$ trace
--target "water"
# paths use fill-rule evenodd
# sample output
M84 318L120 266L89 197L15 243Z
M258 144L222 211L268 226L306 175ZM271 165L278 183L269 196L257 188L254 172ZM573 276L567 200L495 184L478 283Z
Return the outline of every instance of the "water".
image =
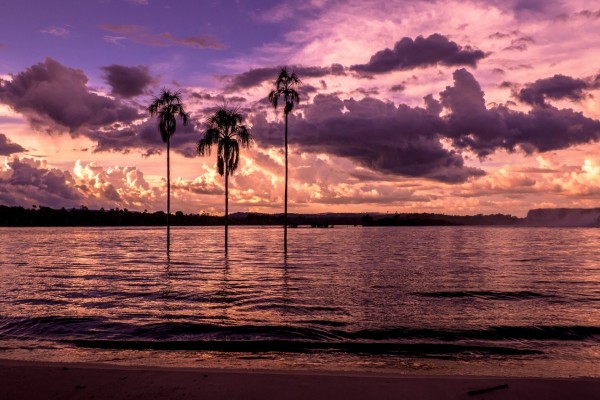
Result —
M172 228L172 249L169 259L165 253L165 228L0 228L0 358L52 361L75 361L162 366L381 371L414 374L461 374L538 376L600 376L600 236L598 229L501 228L497 227L337 227L333 229L291 229L288 256L282 253L282 228L230 227L229 255L223 255L223 227Z

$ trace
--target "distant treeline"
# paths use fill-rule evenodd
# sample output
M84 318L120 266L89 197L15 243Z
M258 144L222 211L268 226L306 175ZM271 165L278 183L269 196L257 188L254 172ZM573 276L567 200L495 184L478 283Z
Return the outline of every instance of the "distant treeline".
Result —
M480 214L472 216L456 216L440 214L422 213L409 213L401 214L397 213L392 216L377 216L365 215L362 219L362 225L367 226L450 226L473 225L515 225L523 223L523 219L509 215L501 214L486 215Z
M0 206L0 226L159 226L166 226L166 214L162 211L150 213L146 212L130 211L126 209L92 210L84 207L69 209L55 209L41 206L32 208ZM514 225L522 223L522 219L505 214L465 216L454 216L439 214L393 214L325 213L327 214L288 214L289 225L293 226L329 227L339 225L388 226L447 226L470 225ZM283 214L272 214L239 212L230 215L230 225L283 225ZM171 216L171 224L175 226L206 226L223 225L225 219L221 216L213 216L206 214L187 214L179 211Z
M161 211L152 213L131 211L125 209L93 210L83 207L76 209L54 209L42 206L31 209L26 209L22 207L14 207L0 206L0 226L157 226L166 225L166 213ZM185 214L178 212L171 216L171 225L221 225L223 217L197 214Z

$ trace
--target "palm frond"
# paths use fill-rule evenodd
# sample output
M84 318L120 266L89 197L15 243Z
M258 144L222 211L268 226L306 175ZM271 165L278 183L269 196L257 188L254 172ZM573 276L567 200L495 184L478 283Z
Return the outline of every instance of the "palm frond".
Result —
M217 168L220 175L226 174L233 175L239 164L240 144L247 149L254 140L249 129L244 123L244 115L235 108L229 108L221 107L207 117L205 123L207 128L205 132L202 140L198 142L198 154L203 155L210 154L210 147L215 144L217 148Z
M204 138L197 142L197 153L202 156L209 155L211 154L211 149L212 147L210 142Z
M271 91L268 96L269 102L274 106L272 107L277 108L279 97L279 92L275 90L271 90Z
M289 74L288 80L291 84L292 83L297 86L298 85L299 85L302 83L298 76L295 72L292 72L290 76Z
M176 130L176 117L180 117L184 125L188 123L189 116L185 111L181 99L180 92L175 92L173 93L168 90L163 88L159 96L154 98L152 102L146 110L149 112L150 116L158 116L159 129L163 142L167 142Z
M239 161L239 157L240 151L238 142L234 140L230 143L229 147L228 170L229 174L233 177L233 174L237 169Z
M295 72L289 72L286 66L280 68L281 70L275 82L276 89L271 90L268 97L269 101L273 106L276 109L278 105L279 98L282 97L285 103L284 110L284 114L289 114L293 109L295 104L298 104L300 100L296 88L298 88L301 82L298 76Z
M222 176L225 174L224 161L223 157L220 154L217 158L217 167L218 173Z
M221 157L225 158L225 154L226 150L225 147L225 143L222 139L222 138L218 141L217 146L217 156L221 156Z
M246 125L242 125L238 128L237 132L237 136L239 140L244 148L249 148L252 143L254 142L254 138L253 136Z
M210 128L206 130L204 137L198 141L197 146L197 150L198 154L202 156L211 154L211 149L213 145L218 145L220 138L220 134L219 130Z

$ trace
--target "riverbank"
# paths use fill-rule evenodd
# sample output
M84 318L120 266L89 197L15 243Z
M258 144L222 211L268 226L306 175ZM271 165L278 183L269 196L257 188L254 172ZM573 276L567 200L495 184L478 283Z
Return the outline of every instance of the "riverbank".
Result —
M327 400L378 399L537 399L594 398L600 391L600 379L582 378L560 379L538 378L405 376L401 375L368 373L272 371L212 369L184 369L133 367L97 364L41 363L7 360L0 360L0 398L13 400L26 399L30 400L56 398L81 399L172 399L176 398L229 399L296 399Z

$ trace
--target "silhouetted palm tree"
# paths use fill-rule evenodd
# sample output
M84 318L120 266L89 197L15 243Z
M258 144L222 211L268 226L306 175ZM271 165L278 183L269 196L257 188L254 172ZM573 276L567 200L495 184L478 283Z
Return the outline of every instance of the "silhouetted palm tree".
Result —
M295 72L288 72L287 67L283 66L275 82L276 88L271 91L268 96L269 100L276 110L280 97L283 97L285 104L284 108L285 122L285 185L284 208L284 252L287 252L287 230L288 220L287 216L288 204L288 115L299 101L299 97L297 89L301 82Z
M254 140L248 128L244 123L244 116L235 109L229 109L225 107L221 107L207 118L206 124L207 128L202 139L197 142L197 151L200 156L210 155L213 144L217 147L217 168L220 175L225 177L225 252L227 252L228 242L228 177L234 173L238 166L239 161L240 147L248 148Z
M167 145L167 252L169 251L170 245L170 139L176 131L176 120L179 116L185 126L188 122L189 116L184 109L179 92L173 92L163 89L158 97L155 97L147 109L151 116L158 116L159 129L162 139Z

